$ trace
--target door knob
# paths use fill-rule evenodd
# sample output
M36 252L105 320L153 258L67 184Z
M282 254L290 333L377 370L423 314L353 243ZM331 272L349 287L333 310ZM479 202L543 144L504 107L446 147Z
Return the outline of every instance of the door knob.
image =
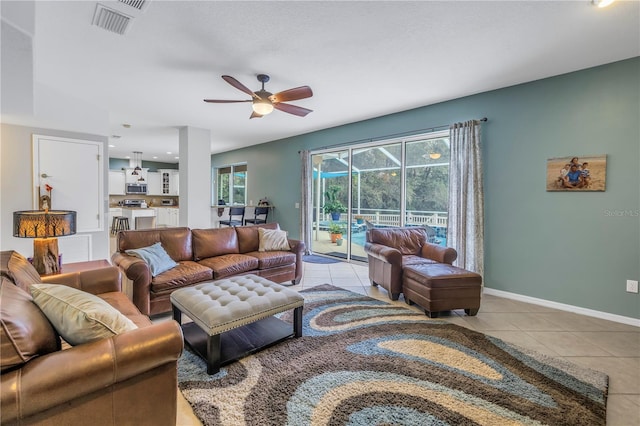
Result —
M46 174L47 173L42 173L41 176L41 178L46 178L53 177Z

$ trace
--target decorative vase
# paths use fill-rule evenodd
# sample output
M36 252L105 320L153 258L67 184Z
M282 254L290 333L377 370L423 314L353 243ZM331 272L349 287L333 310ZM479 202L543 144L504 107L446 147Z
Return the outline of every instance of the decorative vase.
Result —
M331 212L331 217L333 221L337 221L340 220L340 212Z
M357 218L356 221L357 224L362 224L364 223L364 219L362 218Z
M330 235L331 241L332 243L336 243L338 239L342 239L342 234L336 233L331 233Z
M337 246L341 246L343 242L343 239L341 238L337 238L336 241Z

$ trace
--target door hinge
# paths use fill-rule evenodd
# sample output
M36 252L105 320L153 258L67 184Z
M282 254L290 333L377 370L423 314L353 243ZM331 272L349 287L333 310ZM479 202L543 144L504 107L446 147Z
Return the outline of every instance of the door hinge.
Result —
M100 154L95 155L97 156L97 160L100 161Z

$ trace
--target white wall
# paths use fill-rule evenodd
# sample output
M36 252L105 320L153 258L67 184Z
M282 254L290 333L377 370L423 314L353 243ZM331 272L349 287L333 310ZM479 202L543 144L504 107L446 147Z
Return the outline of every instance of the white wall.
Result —
M33 252L33 239L13 238L13 211L33 209L32 178L32 134L38 134L95 141L106 144L108 137L88 134L38 128L19 126L3 123L0 128L0 250L16 250L26 256L31 256ZM61 241L65 238L83 238L90 237L90 252L92 259L109 259L109 252L108 227L106 222L108 215L108 204L106 198L103 203L104 231L78 234L78 237L60 237L59 242L60 250L63 255L63 261L69 262L79 260L76 252L68 259L64 257L64 247L72 245L71 241ZM108 160L106 154L103 159L103 169L108 171ZM107 195L107 188L108 180L105 175L103 192Z

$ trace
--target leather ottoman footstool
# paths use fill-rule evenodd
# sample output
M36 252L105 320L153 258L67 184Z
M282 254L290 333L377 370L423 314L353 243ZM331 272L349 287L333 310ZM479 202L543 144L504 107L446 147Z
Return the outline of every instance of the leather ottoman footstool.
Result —
M224 365L293 336L302 337L302 313L304 298L297 292L253 274L248 274L200 284L174 291L170 297L173 309L173 317L180 325L183 313L194 321L182 325L185 342L207 361L207 374L215 374ZM273 315L294 309L293 326L278 319Z
M425 309L425 314L431 318L436 318L439 312L455 309L464 309L467 315L473 316L477 314L480 306L482 278L479 274L446 264L436 263L406 265L403 270L402 284L404 297L407 304L415 303Z

